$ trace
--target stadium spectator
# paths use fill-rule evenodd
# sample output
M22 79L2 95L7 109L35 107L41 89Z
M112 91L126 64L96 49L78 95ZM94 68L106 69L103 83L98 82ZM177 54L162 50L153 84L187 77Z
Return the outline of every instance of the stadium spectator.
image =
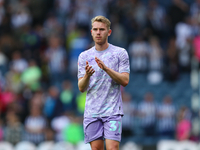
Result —
M48 0L48 4L45 0L33 0L35 1L27 0L22 0L21 3L25 3L24 4L26 7L27 8L31 11L30 12L32 19L32 25L41 24L43 23L47 16L50 10L52 2L51 0L49 2Z
M66 71L68 69L67 64L68 60L67 59L67 54L65 48L62 46L60 37L56 35L51 35L48 41L48 47L45 51L45 56L44 54L45 61L46 61L48 65L48 69L50 78L50 85L57 86L60 90L61 88L61 86L60 86L63 80L65 79Z
M61 115L63 112L63 106L60 100L60 94L59 89L55 86L50 86L47 93L46 92L44 103L43 112L44 114L48 119L50 121L55 117Z
M170 31L169 29L170 33L170 36L174 36L175 34L175 28L177 24L178 23L183 21L188 13L189 13L189 7L187 3L185 1L181 0L173 0L169 7L167 12L168 18L169 27Z
M200 36L198 35L194 37L192 45L193 47L194 52L193 56L198 62L199 64L200 62Z
M73 89L73 83L69 80L64 80L62 83L62 89L60 95L60 99L64 108L64 110L62 111L67 112L74 111L76 108L76 104L75 100L76 96Z
M50 36L54 35L58 35L62 36L64 31L62 24L58 21L58 19L53 13L49 13L49 14L45 21L44 22L43 26L44 28L45 37L48 38ZM48 41L51 42L48 44L52 45L50 43L53 41ZM60 47L60 42L59 45Z
M72 2L71 0L55 0L54 3L56 15L60 23L64 25L66 23L65 19L69 17L70 13L73 9Z
M87 92L83 92L85 93L81 93L77 94L76 98L76 102L77 114L79 115L83 115L84 113L85 108L86 96Z
M11 105L15 102L16 98L17 95L12 91L9 85L5 85L5 87L3 87L3 88L0 92L0 109L1 107L0 112L4 115L6 115L6 113Z
M178 52L178 57L180 69L182 71L190 71L192 51L192 42L194 35L193 27L190 16L183 19L184 20L176 24L175 29L176 41L176 45Z
M54 130L49 126L47 126L44 131L45 139L45 141L51 141L49 142L56 141L56 135Z
M162 5L161 6L157 0L150 0L148 1L147 12L147 28L151 30L150 33L151 37L153 35L158 37L159 38L161 42L166 38L167 34L166 30L168 26L167 27L167 22L166 18L167 20L166 7L165 9Z
M138 106L138 116L141 122L141 127L144 133L144 137L145 136L151 137L156 135L156 105L154 100L154 96L153 93L149 92L145 93L143 101L140 102Z
M173 139L175 136L176 119L176 108L173 103L172 98L170 95L165 95L162 102L159 106L158 104L157 112L158 122L157 120L158 126L158 134L160 137L161 138L166 138Z
M76 2L75 0L76 10L73 14L73 17L76 24L77 22L77 24L85 29L89 29L90 25L90 18L92 18L91 13L92 12L91 1L85 0L77 0Z
M191 124L190 117L187 115L189 115L188 112L188 108L184 106L182 107L181 107L177 115L177 119L176 132L176 139L180 141L187 140L189 140L191 133Z
M38 55L38 52L40 48L42 43L41 44L42 40L42 36L39 31L39 29L38 31L39 25L37 25L33 27L30 26L32 25L27 25L22 27L24 28L21 30L20 37L20 43L23 50L22 49L23 57L27 60L31 59L35 59L38 58L34 55Z
M72 39L70 45L70 60L69 64L70 68L69 66L69 71L71 75L71 77L76 77L78 68L77 63L79 54L85 50L86 48L87 50L89 43L90 45L89 38L88 39L87 34L85 30L80 28L79 27L77 36Z
M25 99L26 99L28 105L33 106L31 105L36 106L40 108L42 108L44 105L44 99L45 97L43 91L38 89L38 90L31 93L26 93L31 95L30 96L30 97L27 96ZM31 98L29 99L27 98ZM28 91L28 88L27 89Z
M38 90L41 86L40 82L42 74L41 70L35 61L36 60L29 60L28 64L29 66L25 69L21 75L21 80L25 87L27 87L34 91Z
M130 54L131 62L131 70L134 72L144 72L148 70L148 66L149 56L150 49L149 45L144 39L141 35L138 35L135 40L132 41L129 46L128 50Z
M149 59L149 70L152 71L157 71L161 73L163 68L163 50L160 44L160 42L158 38L156 37L150 37L149 42L150 46Z
M54 130L55 136L54 140L58 142L59 141L63 141L65 140L64 129L68 127L70 125L71 121L69 115L68 117L69 113L70 112L66 112L62 114L53 118L51 122L51 128Z
M44 132L47 125L47 121L45 117L45 115L44 117L41 111L41 108L36 105L30 105L29 108L30 108L30 112L26 119L25 120L25 135L24 139L28 140L28 141L32 142L37 145L45 140L45 132Z
M6 122L4 130L4 135L3 133L4 140L8 141L9 142L14 145L15 145L19 142L23 140L24 132L24 126L17 115L14 111L11 110L7 112L6 117Z
M164 72L164 76L167 81L176 81L179 77L180 72L178 60L178 51L175 43L175 39L174 37L170 37L169 41L168 44L169 42L164 58L164 68L165 68L163 72Z
M133 100L131 94L126 92L123 92L122 95L123 103L124 115L122 119L123 126L122 127L122 137L129 137L134 136L134 123L136 116L137 109L136 105Z
M75 145L79 144L78 143L83 141L84 139L83 124L82 125L83 120L82 117L77 116L74 112L70 112L72 113L68 113L68 117L70 120L69 124L65 126L62 132L64 139L64 141L67 141Z
M112 29L113 33L110 37L109 40L110 38L110 42L116 45L123 47L127 47L128 39L128 37L125 29L124 26L123 27L119 20L119 16L113 16L115 15L111 16L112 22L113 22Z
M16 51L12 53L12 60L10 62L10 67L14 69L15 71L20 73L20 74L28 67L28 63L27 60L24 59L22 55L22 52L20 51Z
M31 17L29 10L26 8L17 7L19 8L15 10L14 11L11 17L11 21L13 28L17 29L21 28L25 25L27 25L31 24L32 19L32 15Z
M139 30L141 30L145 27L147 20L147 10L144 3L142 1L138 0L134 0L133 3L133 9L131 14L137 25Z
M149 83L153 84L157 84L162 82L163 78L163 72L162 74L163 66L163 49L162 49L159 41L157 37L150 37L149 40L149 44L150 48L149 57L148 74L147 76L148 80Z
M194 24L194 27L197 29L199 29L199 22L198 18L200 13L200 6L199 8L200 4L200 1L198 0L194 0L190 6L190 13L189 11L190 17L191 19ZM199 33L199 30L197 30L196 33Z

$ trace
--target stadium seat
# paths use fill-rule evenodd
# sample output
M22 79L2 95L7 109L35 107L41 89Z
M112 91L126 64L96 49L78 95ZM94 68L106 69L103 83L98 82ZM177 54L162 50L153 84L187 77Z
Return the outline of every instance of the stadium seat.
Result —
M139 148L138 145L133 142L129 141L131 142L127 142L122 146L122 150L141 150L140 146Z
M0 150L14 150L14 148L12 144L6 141L0 141Z
M27 141L22 141L16 144L18 145L15 146L15 150L37 150L37 149L36 145L31 142Z
M52 150L53 146L54 146L54 142L52 141L46 141L41 143L40 143L37 148L37 150Z
M199 150L197 149L198 145L194 142L190 141L181 141L177 143L179 144L178 145L177 150Z
M157 145L157 150L178 150L177 147L179 146L178 141L172 140L162 140L158 142Z
M75 150L75 149L74 145L68 142L60 141L61 142L56 142L53 147L52 150Z
M79 142L77 145L77 146L76 150L91 150L90 144L86 144L83 142Z

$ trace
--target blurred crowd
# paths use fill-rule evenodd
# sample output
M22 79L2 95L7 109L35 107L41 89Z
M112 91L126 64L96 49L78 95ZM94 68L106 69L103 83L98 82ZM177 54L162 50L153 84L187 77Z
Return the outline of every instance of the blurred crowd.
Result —
M178 80L179 74L183 72L190 72L191 68L191 61L193 57L200 61L200 25L200 0L195 0L188 2L181 0L173 0L167 4L163 2L156 0L143 1L139 0L0 0L0 140L6 140L14 144L25 139L37 144L43 141L50 140L60 141L64 140L74 143L83 139L82 122L82 116L84 111L85 97L85 93L79 93L77 90L77 60L80 53L93 45L90 33L91 24L90 20L97 15L103 15L107 17L111 20L111 25L112 33L109 38L109 42L118 46L124 47L130 55L131 73L154 73L162 79L169 81L174 81ZM190 116L190 112L187 107L175 108L170 95L165 97L162 104L154 105L148 101L153 101L153 96L151 92L144 96L145 101L141 100L141 104L134 105L131 101L131 94L123 92L125 112L123 136L134 136L134 130L131 124L136 120L140 120L140 126L143 130L145 135L152 135L156 134L168 136L172 138L182 139L189 138L189 133L183 133L183 131L190 131L191 127ZM180 125L183 121L183 127Z
M143 140L148 139L154 139L150 141L153 143L158 140L167 139L174 139L178 141L190 140L196 142L200 141L198 133L194 133L192 129L192 112L187 105L178 105L174 102L173 98L169 95L164 95L162 101L156 101L153 92L148 92L144 94L144 98L140 102L136 103L130 94L125 92L123 94L124 108L125 114L123 118L122 135L127 138L137 136L143 139ZM141 143L141 141L138 142Z

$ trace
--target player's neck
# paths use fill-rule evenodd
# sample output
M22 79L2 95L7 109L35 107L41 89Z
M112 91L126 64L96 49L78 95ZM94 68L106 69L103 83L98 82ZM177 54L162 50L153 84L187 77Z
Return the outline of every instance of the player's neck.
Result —
M109 43L107 41L105 44L101 45L96 43L95 45L95 49L98 51L102 51L107 49L109 45Z

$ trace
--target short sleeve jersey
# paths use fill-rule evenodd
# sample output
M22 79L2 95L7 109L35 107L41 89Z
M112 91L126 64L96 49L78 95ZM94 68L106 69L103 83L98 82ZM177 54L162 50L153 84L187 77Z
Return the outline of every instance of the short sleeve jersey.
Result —
M130 73L129 58L128 54L126 50L120 47L115 46L111 44L109 44L109 46L106 50L102 51L98 51L93 47L88 50L85 51L80 54L78 60L78 78L80 78L84 76L85 72L86 61L88 61L89 65L95 70L95 73L91 76L89 81L89 85L87 89L86 101L85 106L84 117L103 117L120 114L123 115L122 101L120 84L116 83L107 73L98 66L95 60L95 56L102 60L106 66L114 70L115 71L120 73L125 72Z

